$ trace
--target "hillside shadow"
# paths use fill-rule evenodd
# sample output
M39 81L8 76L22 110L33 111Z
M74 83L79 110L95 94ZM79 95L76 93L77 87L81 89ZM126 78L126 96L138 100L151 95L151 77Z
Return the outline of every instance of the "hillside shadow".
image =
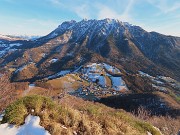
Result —
M113 96L105 98L101 98L98 102L99 102L106 105L107 106L118 109L123 109L127 111L128 112L132 112L136 114L138 112L138 108L141 107L145 108L148 111L153 115L160 116L160 115L164 116L168 115L172 117L175 117L180 116L180 109L177 109L172 107L168 105L167 104L163 99L156 95L151 93L146 93L144 94L131 94L123 95Z

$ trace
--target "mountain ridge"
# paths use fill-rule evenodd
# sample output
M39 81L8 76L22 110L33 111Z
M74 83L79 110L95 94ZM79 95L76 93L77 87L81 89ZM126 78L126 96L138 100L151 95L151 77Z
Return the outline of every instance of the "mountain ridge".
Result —
M42 58L29 58L29 60L26 58L21 58L21 60L26 62L24 64L30 61L34 62L40 69L46 62L46 66L51 66L47 68L50 68L54 65L62 65L62 62L66 61L65 64L72 63L76 61L74 64L70 64L69 68L77 67L78 59L84 59L87 63L90 59L94 59L107 62L108 60L113 61L118 64L125 67L129 71L134 72L134 70L130 68L131 66L138 70L142 70L145 64L145 69L154 70L151 68L156 67L156 70L161 70L161 74L163 73L168 75L173 76L177 79L179 75L179 69L180 61L177 59L180 54L180 38L178 37L167 36L154 32L148 32L144 30L138 26L132 25L126 22L122 22L118 20L114 19L106 19L102 20L83 20L79 22L74 21L70 21L64 22L60 25L53 31L49 34L36 40L27 42L22 45L24 46L16 47L15 53L20 50L21 57L29 53L33 50L36 56L36 50L42 55L47 57L37 56ZM7 61L12 54L4 57L1 64L9 63L13 64L13 60ZM47 64L47 60L52 57L59 59L56 63L51 64ZM132 66L136 64L129 64L136 62L137 67ZM14 60L20 59L17 55ZM16 65L23 66L23 63ZM63 66L57 67L58 68L64 68ZM88 60L84 57L89 57ZM97 55L98 59L95 58Z

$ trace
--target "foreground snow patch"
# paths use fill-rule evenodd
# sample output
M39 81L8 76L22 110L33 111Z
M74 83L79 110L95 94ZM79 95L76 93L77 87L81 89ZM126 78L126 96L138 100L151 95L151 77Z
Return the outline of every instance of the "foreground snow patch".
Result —
M50 135L50 133L44 129L44 128L39 125L40 121L40 117L38 116L36 116L28 115L25 120L25 124L19 127L17 127L14 125L6 124L8 123L2 124L0 126L0 135Z
M0 113L0 123L2 121L5 114L4 115L4 111L1 115Z

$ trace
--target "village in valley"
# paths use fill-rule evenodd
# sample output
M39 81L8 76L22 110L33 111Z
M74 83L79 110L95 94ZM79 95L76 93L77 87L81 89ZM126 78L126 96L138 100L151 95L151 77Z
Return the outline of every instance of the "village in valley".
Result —
M120 70L113 66L103 63L97 64L98 63L93 63L91 64L86 66L80 69L79 73L78 74L81 79L80 81L87 81L89 85L81 85L77 90L68 92L72 95L83 98L89 100L94 100L92 101L98 100L102 97L105 97L114 95L118 95L129 92L128 91L128 89L126 85L121 76L121 74ZM113 74L115 75L116 73L116 76L113 76Z

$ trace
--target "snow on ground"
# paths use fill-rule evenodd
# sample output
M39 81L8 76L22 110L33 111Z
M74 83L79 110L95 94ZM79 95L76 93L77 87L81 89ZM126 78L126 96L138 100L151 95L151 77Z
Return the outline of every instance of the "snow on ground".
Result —
M11 51L12 52L18 50L16 49L10 49L10 47L9 47L5 48L5 49L0 51L0 57L1 57L6 54L6 53Z
M15 46L20 46L23 44L17 43L14 43L10 44L0 44L0 47L7 47L5 48L4 49L0 51L0 57L1 57L8 52L18 50L16 49L11 48Z
M16 130L18 130L15 126L11 125L10 125L6 123L7 124L1 124L0 127L0 134L2 135L6 134L7 135L18 135L18 131Z
M23 70L27 65L24 65L16 69L14 73L16 73Z
M74 56L73 52L69 52L71 53L67 53L66 56Z
M58 34L54 32L50 35L49 36L48 38L53 38L57 36Z
M4 44L4 42L0 41L0 47L2 47L6 47L4 48L3 49L2 51L2 48L1 49L0 53L0 57L1 57L7 53L7 52L11 51L15 51L16 49L11 48L15 46L20 46L23 44L19 43L14 43L8 44L10 43ZM20 38L9 37L4 35L0 35L0 39L3 39L11 41L17 40Z
M24 96L28 94L26 93L29 93L31 89L33 89L35 86L35 84L30 84L27 90L26 89L23 93Z
M138 73L142 76L153 78L154 77L150 75L141 71L138 71Z
M99 82L98 83L103 87L105 87L107 82L106 83L106 79L104 75L106 75L111 78L112 84L112 88L116 90L128 89L127 88L125 82L123 81L121 77L112 77L114 76L107 73L106 74L107 69L108 71L114 74L122 73L120 71L120 70L113 66L109 65L105 63L99 63L101 64L93 63L91 64L90 64L83 68L82 72L84 73L85 77L89 79L89 80L95 82L98 78ZM106 70L104 70L105 68Z
M99 82L98 83L103 87L107 86L106 85L106 80L104 76L101 76L101 74L103 71L103 65L101 64L93 63L91 64L86 66L83 70L83 72L87 78L90 78L88 79L94 82L97 80L99 80Z
M0 40L1 45L0 43L0 47L8 47L8 44L5 44L1 41Z
M159 89L161 91L167 91L163 86L162 88L163 85L168 83L170 85L173 87L180 88L180 83L177 82L177 81L170 77L162 76L155 76L155 77L141 71L138 71L141 76L144 77L148 77L150 80L151 78L151 80L154 84L153 83L153 87Z
M58 61L58 59L56 58L54 58L49 61L50 63L54 63Z
M41 55L44 59L46 57L46 53L42 53Z
M103 71L105 69L110 72L114 74L118 74L121 73L119 69L113 66L109 65L105 63L101 63L97 64L98 63L93 63L91 64L86 66L86 72L99 72L99 73Z
M158 86L154 84L152 84L152 87L159 90L159 91L168 92L167 88L166 87Z
M79 71L82 67L82 65L80 66L72 72L74 72L74 73Z
M84 70L84 72L88 73L91 72L98 72L96 73L101 72L102 69L101 64L93 63L91 64L86 66Z
M173 82L177 82L175 80L170 77L160 76L158 76L158 78L163 80L169 83Z
M8 53L9 52L13 52L17 50L18 49L10 49L10 47L9 47L5 48L5 49L0 51L0 57L1 57Z
M105 63L103 63L104 68L110 72L113 72L111 73L116 74L121 73L119 69L113 66L109 65Z
M155 79L152 79L153 82L159 85L165 84L163 82Z
M21 46L23 44L17 43L13 43L8 45L11 47L16 46Z
M31 88L35 87L35 84L31 84L30 83L29 88Z
M110 77L112 82L112 85L114 86L112 86L114 89L120 91L118 90L126 89L127 90L126 84L125 83L122 79L121 77Z
M106 80L104 76L99 76L98 80L99 78L99 84L103 87L107 86L106 85Z
M0 57L2 57L6 52L7 51L0 51Z
M40 117L38 116L36 116L28 115L25 120L25 124L19 127L17 127L14 125L6 124L8 123L2 124L0 126L0 135L50 135L50 133L43 128L43 127L39 125L40 121Z
M55 74L48 77L48 79L51 79L55 78L59 76L63 76L71 72L69 71L71 70L65 70L61 71Z
M5 114L5 112L4 110L2 114L0 114L0 122L1 122Z
M89 73L85 75L90 79L90 80L94 82L95 81L97 80L95 79L99 79L100 75L97 73Z

